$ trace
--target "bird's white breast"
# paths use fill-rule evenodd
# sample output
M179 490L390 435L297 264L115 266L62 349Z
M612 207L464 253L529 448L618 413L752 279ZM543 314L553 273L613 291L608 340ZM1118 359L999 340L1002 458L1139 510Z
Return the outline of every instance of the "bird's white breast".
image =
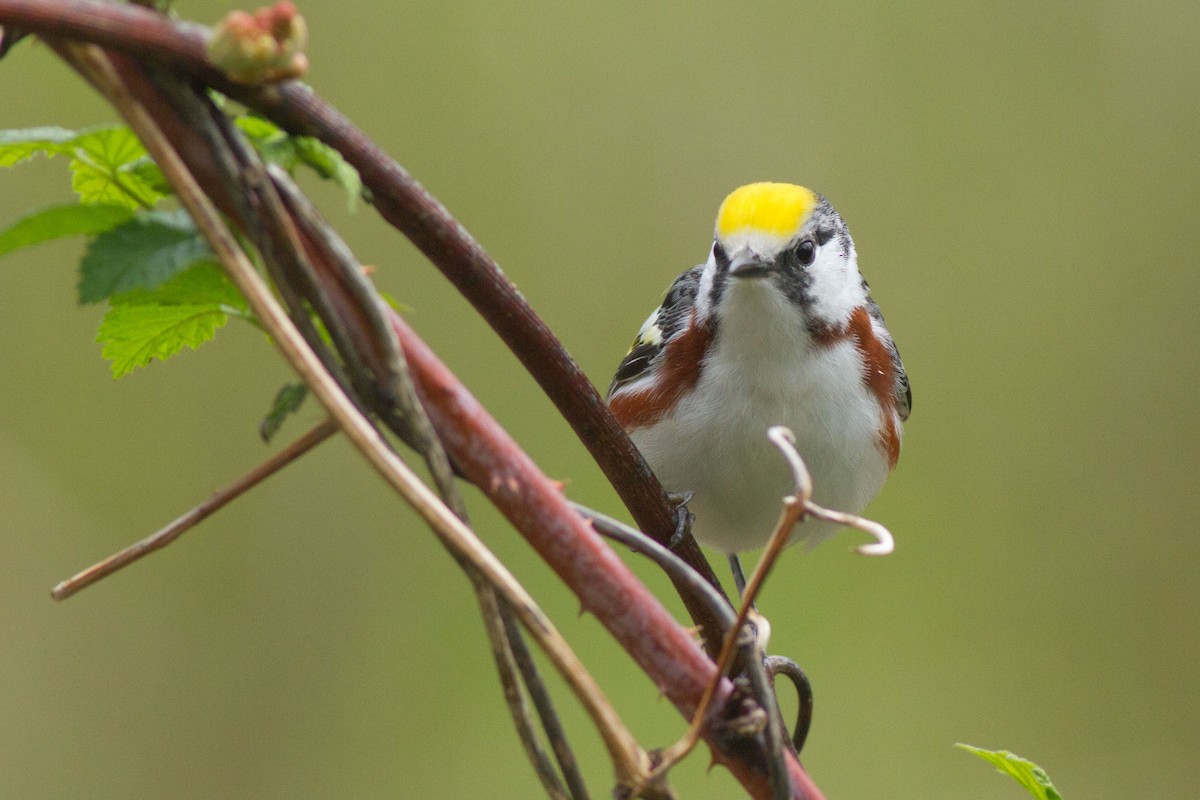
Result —
M852 340L815 342L802 323L799 310L765 280L731 282L717 330L695 387L656 425L635 430L632 437L667 489L694 492L690 507L696 517L693 531L698 541L729 553L763 546L778 520L783 496L792 492L791 478L781 455L765 436L769 427L783 424L796 434L797 448L813 475L815 501L828 507L858 514L881 487L888 473L887 459L878 442L882 409L863 383L863 362ZM794 538L814 543L836 531L830 524L811 520L803 523Z

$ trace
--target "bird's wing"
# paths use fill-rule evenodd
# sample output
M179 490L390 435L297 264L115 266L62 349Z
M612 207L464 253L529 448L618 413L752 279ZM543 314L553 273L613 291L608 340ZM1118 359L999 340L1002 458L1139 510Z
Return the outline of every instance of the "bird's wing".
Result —
M877 303L867 294L867 309L873 321L872 329L874 334L880 339L892 357L895 368L895 375L893 387L893 394L897 411L902 422L907 420L911 411L912 403L911 387L899 352L894 340L886 327L882 313Z
M644 322L630 349L618 367L608 390L609 397L621 387L633 382L651 370L658 356L669 341L686 327L697 293L703 265L699 265L680 275L668 290L662 303Z

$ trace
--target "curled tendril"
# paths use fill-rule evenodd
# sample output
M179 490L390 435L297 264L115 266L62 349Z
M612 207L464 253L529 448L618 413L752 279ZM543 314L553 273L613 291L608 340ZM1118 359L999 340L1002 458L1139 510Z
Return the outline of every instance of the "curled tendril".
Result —
M854 548L859 555L880 556L891 554L895 548L893 536L885 526L857 515L825 508L811 501L813 486L811 475L805 463L795 447L795 437L791 430L783 426L774 426L768 430L767 436L778 448L787 462L792 473L795 488L794 501L802 504L805 514L862 531L873 537L876 541Z

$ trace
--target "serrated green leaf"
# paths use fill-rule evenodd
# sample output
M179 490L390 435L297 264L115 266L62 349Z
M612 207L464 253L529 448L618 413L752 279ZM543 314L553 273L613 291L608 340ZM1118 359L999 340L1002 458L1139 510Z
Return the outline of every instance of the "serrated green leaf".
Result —
M154 358L164 360L187 346L194 350L215 335L216 330L227 323L228 317L219 306L205 305L113 305L103 318L97 333L97 341L103 343L102 356L110 361L114 378L120 378L138 367L144 366Z
M259 426L259 433L264 442L269 442L274 435L278 432L287 417L297 412L308 395L308 387L302 383L286 385L279 390L274 399L271 409L261 422Z
M249 307L245 299L219 266L211 263L202 263L186 270L154 289L141 288L115 295L110 298L110 305L159 305L208 304L224 306L229 313L250 317Z
M1008 751L992 751L964 744L959 742L956 747L976 755L997 767L999 772L1010 776L1039 800L1062 800L1062 797L1052 784L1046 772L1038 765Z
M74 131L53 127L0 131L0 167L12 166L40 153L47 156L66 155L71 157L72 186L83 203L124 205L133 208L149 208L169 192L160 172L150 164L145 149L129 128L120 126Z
M125 127L110 127L90 130L82 133L74 140L70 167L72 174L72 186L84 203L112 203L126 205L132 208L150 208L163 197L161 174L155 179L147 179L145 168L146 151L132 131Z
M142 183L162 196L174 194L174 189L166 179L158 165L147 156L130 163L128 167L128 172L133 175Z
M39 153L49 156L71 153L73 143L80 133L61 128L48 126L28 129L0 131L0 167L9 167L19 163Z
M211 262L214 257L204 238L197 232L189 216L183 211L141 213L132 219L97 236L89 245L80 263L79 300L81 304L94 303L116 294L139 288L154 288L179 273L198 263Z
M130 219L134 214L128 207L109 205L85 205L71 203L45 208L22 217L0 231L0 256L18 249L55 239L78 234L93 235L105 232Z
M96 341L103 344L102 356L111 361L114 378L119 378L155 358L163 360L187 347L194 349L212 338L217 330L227 323L230 315L249 316L244 299L220 269L213 264L201 264L181 273L155 289L140 289L114 296L97 332Z

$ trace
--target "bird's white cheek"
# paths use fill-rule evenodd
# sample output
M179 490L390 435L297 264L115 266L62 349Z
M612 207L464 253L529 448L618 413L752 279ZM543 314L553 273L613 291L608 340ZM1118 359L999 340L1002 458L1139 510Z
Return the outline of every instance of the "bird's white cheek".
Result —
M819 319L833 325L844 324L850 317L851 313L865 302L866 294L861 285L862 279L853 260L846 261L839 253L824 254L809 268L811 277L809 293L813 301L811 313Z
M695 304L697 316L702 319L707 317L711 310L710 301L716 270L715 260L710 256L701 274Z

